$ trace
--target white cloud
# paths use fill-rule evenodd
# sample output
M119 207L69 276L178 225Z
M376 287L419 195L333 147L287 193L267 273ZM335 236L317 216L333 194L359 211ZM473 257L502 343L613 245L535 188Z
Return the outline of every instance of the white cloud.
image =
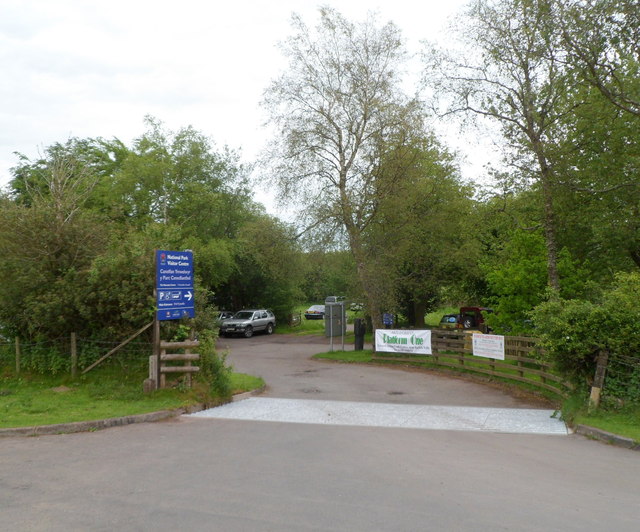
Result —
M268 131L261 129L262 117L259 107L262 91L285 64L275 45L288 35L291 12L299 12L312 25L315 21L318 2L289 0L274 2L239 0L235 2L132 0L55 0L2 0L0 12L0 187L10 180L9 168L17 163L14 150L33 157L46 146L73 137L117 137L127 143L143 132L143 116L150 114L160 119L171 129L191 125L213 139L217 144L241 149L247 158L253 158L263 146ZM379 11L381 21L392 20L402 29L410 47L417 52L420 39L433 38L436 28L442 28L447 17L458 9L464 0L455 0L445 4L438 0L419 3L402 0L370 2L355 0L340 2L336 7L350 19L362 19L369 10Z

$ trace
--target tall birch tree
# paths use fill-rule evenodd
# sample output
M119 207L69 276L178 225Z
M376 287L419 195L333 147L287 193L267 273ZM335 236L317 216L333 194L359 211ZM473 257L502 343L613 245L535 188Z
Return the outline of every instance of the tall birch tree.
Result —
M379 217L380 200L393 192L405 173L401 167L392 175L381 176L382 161L387 157L398 158L398 154L424 132L421 107L416 99L408 97L402 90L402 68L406 55L400 31L392 22L380 26L373 14L361 23L350 22L334 9L321 8L319 24L310 29L297 14L292 18L293 34L281 45L289 64L283 74L272 82L265 92L264 106L275 129L274 140L269 150L270 174L282 202L297 205L306 230L326 231L335 236L342 235L355 260L358 278L374 326L381 324L381 311L388 297L376 266L376 259L367 253L365 242L366 231Z

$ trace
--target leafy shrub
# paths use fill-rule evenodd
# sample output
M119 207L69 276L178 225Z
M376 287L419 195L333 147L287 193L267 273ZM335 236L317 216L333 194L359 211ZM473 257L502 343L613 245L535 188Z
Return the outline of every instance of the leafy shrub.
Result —
M232 391L231 380L232 367L226 365L226 356L217 354L215 343L215 332L206 330L200 333L199 338L200 344L199 348L200 358L199 364L200 370L198 378L205 381L209 385L212 396L227 400L231 395Z
M576 384L590 383L595 371L597 355L600 350L609 350L609 365L603 393L611 398L627 401L640 401L638 386L640 378L640 272L618 274L612 288L604 292L599 301L552 299L536 307L533 313L534 322L544 347L560 372Z
M532 233L520 231L514 231L502 250L495 259L482 265L491 294L487 302L496 313L487 316L487 323L497 332L508 332L514 334L531 334L531 322L528 316L532 309L547 298L548 277L546 248L543 236L539 233ZM565 298L581 297L588 289L588 285L584 280L587 276L585 272L572 258L567 249L561 249L558 258L558 269L562 279L561 296Z

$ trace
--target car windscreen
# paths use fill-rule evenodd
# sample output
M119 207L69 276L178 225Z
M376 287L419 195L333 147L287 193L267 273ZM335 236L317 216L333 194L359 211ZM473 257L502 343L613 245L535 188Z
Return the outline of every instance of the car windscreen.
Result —
M237 319L244 319L242 320L251 319L253 316L253 312L240 311L235 314L234 318Z

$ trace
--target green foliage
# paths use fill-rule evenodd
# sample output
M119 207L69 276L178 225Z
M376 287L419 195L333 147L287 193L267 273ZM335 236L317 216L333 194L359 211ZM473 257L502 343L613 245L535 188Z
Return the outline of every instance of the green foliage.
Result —
M272 307L282 318L299 298L299 254L289 227L264 214L250 199L246 168L235 153L227 149L216 153L210 140L190 127L174 132L166 131L158 120L147 118L148 130L129 147L117 140L75 139L46 148L44 157L33 162L24 157L13 171L12 194L0 196L0 252L6 259L0 263L0 331L8 337L19 336L28 343L69 337L71 332L93 340L122 340L154 318L154 249L193 249L195 259L196 321L187 325L201 331L215 327L213 303L233 309L248 305ZM51 349L40 355L34 351L29 363L34 371L55 373L69 369L64 350Z
M216 336L214 332L205 330L200 333L199 337L200 371L197 375L198 379L204 382L209 386L211 392L214 396L225 400L229 398L233 392L231 379L232 367L226 365L226 355L217 353L215 345Z
M91 263L103 250L108 238L108 227L100 217L84 209L91 178L76 167L77 161L54 159L49 162L48 174L39 175L40 187L26 200L24 195L14 202L5 199L0 214L0 252L4 258L0 265L0 319L4 330L12 335L44 336L50 338L80 330L81 325L80 304L85 294L87 273Z
M303 253L300 261L303 277L301 286L304 300L318 304L322 304L328 295L343 295L350 299L361 297L357 285L356 270L352 255L348 251L316 250Z
M536 232L512 231L500 250L496 252L491 260L485 259L482 265L490 294L488 298L489 306L495 310L495 314L487 315L487 322L496 332L525 333L531 334L530 312L537 305L546 300L548 283L546 249L543 236ZM561 296L567 299L584 295L588 285L585 279L588 273L573 260L566 248L558 254L558 271L560 275Z
M297 301L301 299L300 287L303 274L301 255L291 229L275 218L265 215L250 218L242 227L235 244L235 268L227 281L216 292L216 302L220 308L239 310L243 308L271 308L279 322L284 322Z
M479 245L471 229L474 219L473 188L463 184L452 162L451 154L431 136L426 134L409 149L405 149L402 158L412 163L403 172L403 179L395 182L392 190L387 191L378 203L382 218L367 234L367 248L380 264L378 270L381 281L392 288L394 296L384 310L399 311L407 317L411 326L423 326L423 315L442 302L443 294L454 285L460 288L462 284L478 276ZM398 154L389 161L382 160L382 176L398 172Z
M553 298L535 308L533 315L537 335L542 339L542 344L560 372L566 377L581 385L591 380L594 374L598 350L607 350L609 354L609 367L604 387L604 396L625 401L639 401L638 386L640 371L640 307L640 273L617 274L613 287L605 291L597 303L577 299L569 300Z
M552 299L537 306L533 314L534 322L538 336L542 339L542 345L548 352L558 370L566 377L570 378L574 383L582 385L588 380L593 377L598 350L605 348L606 337L611 331L605 331L603 322L604 312L598 305L584 300L568 300Z

